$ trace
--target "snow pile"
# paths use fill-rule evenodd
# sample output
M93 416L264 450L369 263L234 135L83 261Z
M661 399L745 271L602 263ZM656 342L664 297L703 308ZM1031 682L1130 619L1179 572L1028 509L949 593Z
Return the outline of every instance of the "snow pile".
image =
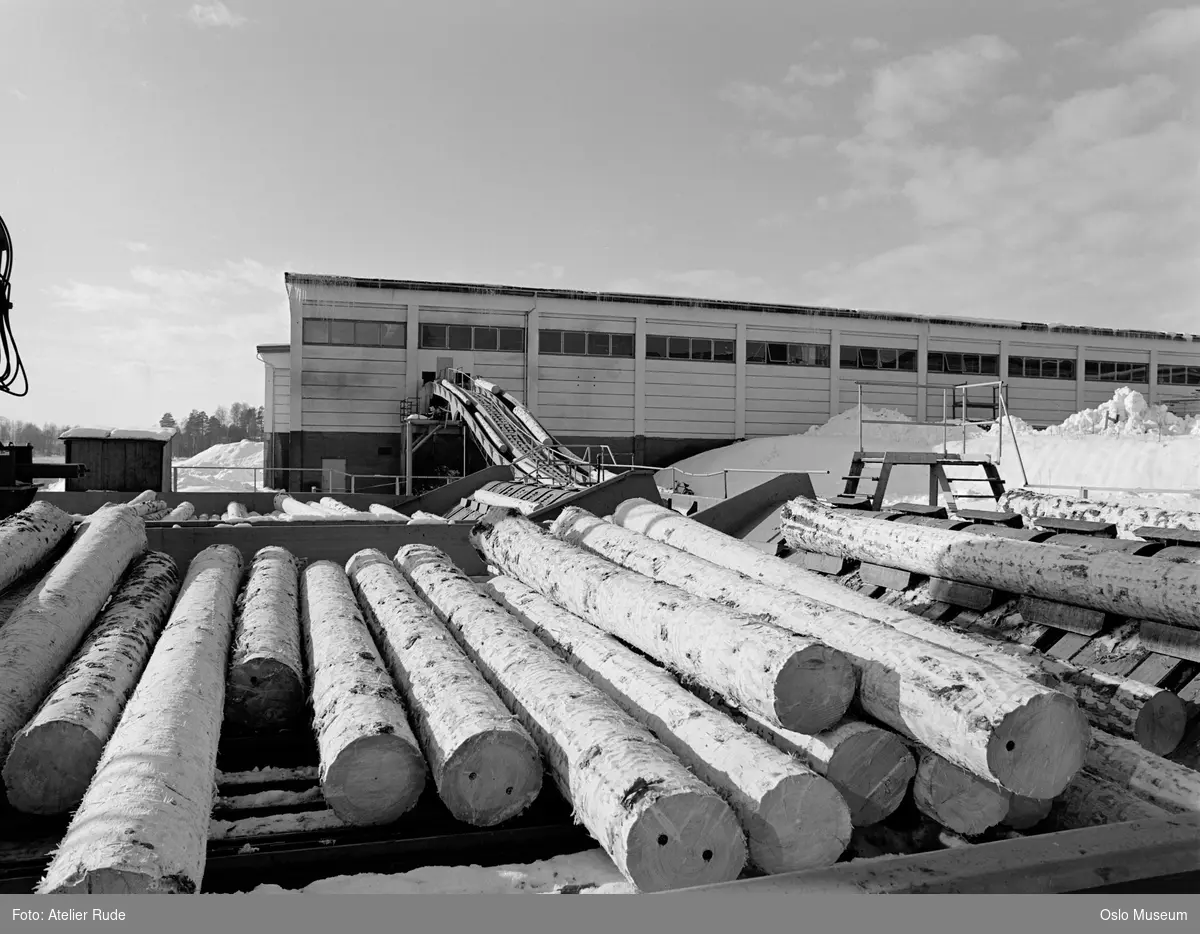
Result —
M599 848L532 863L487 867L475 865L450 867L430 866L399 874L366 874L334 877L317 881L299 890L287 890L273 884L262 884L251 890L253 894L275 894L289 892L332 894L501 894L607 893L632 894L637 891L620 873L603 850Z
M854 406L820 426L812 426L806 433L807 435L825 437L857 436L859 430L860 406ZM861 406L861 417L871 421L886 421L900 423L911 423L911 419L899 411L891 409L874 409L868 406ZM870 426L874 427L890 427L888 426Z
M264 460L264 444L260 441L243 440L236 442L215 445L189 458L175 461L177 472L177 492L242 492L253 491L258 480L258 489L263 490L261 470L256 474L255 468L262 468Z
M158 440L167 441L174 437L179 431L174 428L154 428L150 429L140 428L81 427L64 430L58 437L62 439L109 439Z
M1160 434L1165 435L1200 435L1200 417L1182 418L1171 413L1162 405L1150 405L1141 393L1128 387L1120 387L1111 399L1093 409L1088 409L1070 416L1060 425L1045 429L1048 434L1067 434L1074 433L1124 435Z

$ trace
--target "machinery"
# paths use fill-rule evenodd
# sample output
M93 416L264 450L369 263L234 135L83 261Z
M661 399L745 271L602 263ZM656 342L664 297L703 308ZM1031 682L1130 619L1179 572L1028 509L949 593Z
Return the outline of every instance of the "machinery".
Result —
M38 491L33 479L76 478L86 473L85 464L33 464L31 445L19 446L11 443L0 445L0 519L19 511L29 505ZM10 274L12 263L12 243L7 227L0 217L0 392L16 397L24 397L28 391L28 380L11 328ZM20 381L21 390L14 389Z

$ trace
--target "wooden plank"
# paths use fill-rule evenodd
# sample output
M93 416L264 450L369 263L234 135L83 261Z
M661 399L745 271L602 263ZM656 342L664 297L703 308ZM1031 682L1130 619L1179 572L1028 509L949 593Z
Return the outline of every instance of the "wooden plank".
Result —
M993 604L996 595L994 589L940 578L929 578L929 594L935 600L956 606L982 611L987 609Z
M1022 527L1022 518L1019 514L1009 511L998 511L971 509L957 509L956 516L969 522L993 526L1000 526L1019 529Z
M851 562L843 558L814 552L798 552L795 557L800 560L791 561L813 572L829 575L841 575L849 569Z
M872 585L885 588L889 590L902 592L912 587L917 576L908 571L861 562L859 572L863 581Z
M1200 873L1200 814L1186 814L1158 820L1144 820L1003 840L962 848L941 849L909 856L842 862L826 868L752 878L681 891L724 893L755 896L833 893L860 894L909 893L1032 894L1077 892L1185 873ZM1196 891L1197 880L1184 880L1176 890L1188 894Z
M1120 539L1109 539L1072 533L1053 534L1044 542L1047 544L1070 548L1092 554L1111 552L1119 552L1137 556L1150 556L1161 550L1163 546L1159 543Z
M1196 548L1200 548L1200 531L1181 527L1163 528L1151 526L1144 526L1134 530L1133 535L1148 541L1154 541L1173 546L1179 546L1190 545Z
M1035 520L1035 526L1041 528L1062 533L1076 533L1106 538L1116 538L1117 531L1115 523L1097 522L1098 521L1066 519L1055 517L1043 517Z
M902 513L894 516L892 521L903 524L916 525L925 527L943 529L951 531L958 531L970 526L971 522L960 519L950 519Z
M1061 636L1045 653L1051 657L1065 661L1071 661L1091 640L1091 636L1068 632Z
M1137 651L1140 645L1139 626L1136 621L1123 621L1110 631L1093 638L1088 644L1074 659L1075 664L1085 667L1096 667L1113 661L1128 660L1129 655ZM1144 652L1127 670L1132 670L1144 657ZM1100 668L1110 674L1118 675L1118 672ZM1121 672L1122 677L1128 672Z
M1182 660L1168 656L1151 653L1128 675L1132 679L1154 686L1158 686L1175 674L1180 668L1188 663Z
M1139 633L1142 646L1153 653L1200 663L1200 631L1180 628L1155 621L1146 620L1141 622Z
M970 526L963 530L967 533L986 536L1008 538L1016 540L1032 542L1043 542L1054 534L1051 530L1039 529L1016 528L1004 526L975 524Z
M933 622L945 622L953 618L957 621L957 617L960 611L960 607L954 604L937 601L932 601L927 606L920 610L919 615Z
M1064 604L1024 595L1019 598L1018 611L1026 621L1089 636L1096 635L1104 631L1109 620L1108 615L1098 610Z
M904 515L918 516L946 520L948 516L947 509L943 506L906 502L892 504L889 508Z

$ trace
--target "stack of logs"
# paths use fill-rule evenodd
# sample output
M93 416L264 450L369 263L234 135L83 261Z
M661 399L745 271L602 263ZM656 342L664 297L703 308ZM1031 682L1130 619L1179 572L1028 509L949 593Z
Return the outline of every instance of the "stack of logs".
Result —
M435 547L407 544L393 556L362 550L345 563L304 562L281 547L262 548L246 568L236 547L214 545L193 558L182 581L169 557L145 552L144 525L132 509L102 509L63 551L71 517L39 503L0 524L0 592L32 576L37 580L0 629L0 737L9 802L24 811L75 814L39 891L200 891L221 729L292 728L310 717L318 748L320 794L337 822L360 826L387 825L412 809L430 785L455 819L479 827L495 826L523 812L540 795L544 770L624 875L643 892L732 880L748 869L773 873L823 866L843 858L1043 829L1060 829L1200 809L1200 776L1139 746L1140 717L1159 701L941 627L884 606L645 500L630 500L605 521L577 508L566 508L547 531L515 510L496 509L471 530L472 543L491 570L489 581L476 584ZM891 817L903 818L905 841L896 842Z

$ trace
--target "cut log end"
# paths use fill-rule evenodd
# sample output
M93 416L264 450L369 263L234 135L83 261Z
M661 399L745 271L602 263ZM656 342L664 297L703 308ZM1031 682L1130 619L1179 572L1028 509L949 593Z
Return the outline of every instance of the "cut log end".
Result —
M857 685L857 677L854 669L845 655L826 646L815 644L796 652L781 669L777 678L775 711L779 724L786 729L807 734L819 733L829 728L843 718L853 699Z
M303 681L298 673L279 659L270 657L252 657L232 666L229 675L226 698L225 720L230 726L242 732L279 729L294 724L305 707L305 689Z
M987 750L987 762L994 779L1011 793L1042 799L1055 797L1064 790L1083 765L1090 740L1090 727L1084 714L1072 699L1057 693L1041 694L1008 715L992 733Z
M747 855L744 835L733 812L721 798L711 794L685 792L662 796L642 811L628 832L626 869L629 877L641 892L648 893L736 880L743 869Z
M856 733L840 743L829 762L825 776L839 789L849 808L853 826L869 826L884 820L896 811L904 800L917 769L916 760L905 744L895 735L885 730L873 729Z
M51 815L70 811L79 805L94 774L105 743L84 726L68 720L51 720L17 735L4 766L3 777L9 803L17 810L28 814ZM59 754L64 748L72 751L70 757Z
M445 765L438 794L454 818L474 826L487 827L501 823L524 811L538 796L541 788L543 770L538 750L525 733L514 730L488 730L461 744Z
M837 861L848 845L852 829L850 810L842 796L831 782L814 775L789 775L763 797L758 811L744 818L750 859L759 869L771 874L828 866Z
M1025 830L1033 828L1048 818L1054 806L1054 799L1039 799L1016 795L1011 795L1009 802L1009 810L1002 823L1004 826L1017 830Z
M132 870L99 869L88 872L78 879L58 886L44 894L196 894L198 887L194 881L184 876L162 877Z
M321 784L324 799L338 817L349 824L357 826L387 825L414 807L425 787L426 764L418 750L403 738L391 733L362 736L346 746L329 768Z
M1186 703L1175 694L1168 691L1160 691L1144 704L1138 714L1134 727L1134 737L1141 746L1150 752L1160 756L1168 756L1178 747L1187 731L1188 719L1188 709Z

